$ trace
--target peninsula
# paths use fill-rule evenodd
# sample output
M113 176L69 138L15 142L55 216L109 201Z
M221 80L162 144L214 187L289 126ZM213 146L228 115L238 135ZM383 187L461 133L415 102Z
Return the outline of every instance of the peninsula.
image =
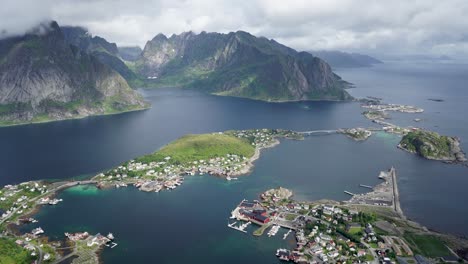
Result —
M299 201L292 199L293 193L289 190L281 187L269 190L260 195L260 200L249 201L243 200L231 213L231 222L227 227L246 233L249 222L259 227L253 232L253 236L262 236L265 231L270 229L267 234L270 238L281 232L283 239L294 240L295 246L291 248L280 248L276 251L276 255L280 260L299 263L424 263L437 262L455 258L454 252L460 250L461 253L468 245L468 240L430 231L416 223L406 219L399 206L399 197L396 179L396 170L392 168L388 171L382 171L378 176L384 182L374 187L360 185L363 187L373 189L371 192L353 196L351 200L341 202L329 200L310 201Z

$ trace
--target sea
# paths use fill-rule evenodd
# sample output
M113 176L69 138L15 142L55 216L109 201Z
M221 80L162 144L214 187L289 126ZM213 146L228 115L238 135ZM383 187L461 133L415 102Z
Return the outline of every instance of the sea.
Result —
M78 186L62 191L58 196L64 201L55 206L44 207L34 217L40 222L20 227L25 232L40 226L51 239L63 239L65 232L113 233L119 246L104 249L101 256L104 263L276 263L276 249L295 245L292 235L283 240L284 229L274 237L255 237L251 234L255 227L250 226L247 234L226 227L231 210L243 199L257 199L259 194L268 189L282 186L292 190L296 200L334 199L342 201L350 198L344 191L363 193L368 191L359 184L374 185L379 183L378 173L391 167L396 167L402 208L407 217L422 224L430 229L468 237L468 207L464 204L468 199L468 168L425 159L398 149L399 136L378 132L362 143L338 134L311 136L302 141L282 140L280 145L263 151L251 174L232 181L208 175L187 177L183 185L174 190L157 193L143 193L132 187L100 190L92 186ZM154 90L140 90L153 107L148 110L115 115L90 117L82 119L0 128L0 185L12 184L31 180L85 179L135 157L152 152L185 134L215 132L234 129L278 128L302 131L376 126L360 114L364 111L358 102L319 102L272 103L238 98L214 96L184 89L158 89ZM370 96L382 98L385 103L408 104L423 108L424 112L419 114L391 113L391 122L398 125L422 127L447 135L460 137L464 150L468 149L468 64L390 61L371 67L334 70L343 78L355 85L348 93L358 98Z

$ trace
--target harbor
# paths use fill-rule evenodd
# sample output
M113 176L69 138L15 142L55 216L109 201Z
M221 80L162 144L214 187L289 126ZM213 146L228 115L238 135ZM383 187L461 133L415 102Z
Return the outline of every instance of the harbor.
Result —
M373 191L361 194L354 194L350 192L346 191L345 192L353 197L349 200L344 202L351 204L367 205L378 206L382 206L391 208L403 215L401 210L399 207L399 200L398 189L396 179L396 171L393 167L387 171L381 171L378 176L383 182L374 187L369 186L360 184L360 186Z
M248 232L244 229L248 228L246 227L252 223L250 222L246 222L244 223L240 222L239 226L236 226L236 223L238 222L234 222L230 224L228 222L228 227L229 227L235 230L245 233L246 233Z

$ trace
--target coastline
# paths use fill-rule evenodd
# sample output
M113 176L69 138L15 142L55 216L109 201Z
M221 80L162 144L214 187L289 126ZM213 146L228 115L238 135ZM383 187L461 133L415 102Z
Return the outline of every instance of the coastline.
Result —
M263 150L274 147L280 144L282 142L278 138L284 138L298 140L298 138L291 138L287 136L289 134L279 134L274 137L266 144L256 146L254 153L240 170L228 175L224 175L226 177L231 175L234 176L247 175L253 171L256 162L260 157ZM422 229L428 230L423 226L408 219L404 215L399 204L399 193L395 174L392 175L393 185L393 199L394 203L392 207L394 214L386 216L401 219L406 225ZM31 201L35 201L42 197L48 196L50 197L57 194L61 190L69 188L78 185L93 184L97 184L101 181L95 176L88 180L74 181L67 181L54 183L53 188L49 191L31 200ZM374 210L380 213L385 212L380 210L381 206L369 204L370 205L354 204L349 204L350 208L354 207L357 208L362 208L363 211L368 210ZM24 215L32 215L36 213L41 209L41 205L35 204L37 205ZM457 241L455 236L443 233L437 233L441 236L452 238ZM113 181L104 186L106 188L119 187L113 185L117 182ZM137 179L128 179L124 183L136 182L139 180ZM289 132L298 133L301 135L300 132L289 131ZM390 209L387 205L384 209ZM96 252L102 252L102 248ZM1 225L4 221L3 219L0 223ZM311 204L318 201L310 202ZM332 201L326 202L331 204ZM100 259L99 253L97 258ZM216 176L215 174L207 173ZM223 175L218 175L219 176L223 177ZM343 204L339 202L338 203Z
M150 105L149 103L147 107L139 108L134 109L108 113L96 114L81 116L77 116L68 118L60 119L50 119L38 121L28 122L22 122L10 124L4 124L1 122L6 122L0 120L0 128L30 125L49 123L56 122L71 120L78 120L92 117L107 116L117 115L132 112L144 111L152 108L152 107L151 103Z
M249 160L246 166L245 166L240 170L239 171L232 174L232 176L246 176L250 174L253 170L255 166L255 161L259 159L262 151L265 149L272 148L280 144L280 141L276 138L275 141L269 145L261 147L256 147L255 150L254 154Z

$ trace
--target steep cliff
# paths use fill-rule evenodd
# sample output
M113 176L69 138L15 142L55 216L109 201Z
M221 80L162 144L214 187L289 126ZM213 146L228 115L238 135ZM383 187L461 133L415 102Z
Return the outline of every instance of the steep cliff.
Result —
M226 34L203 32L199 34L188 32L169 37L159 34L146 44L141 56L134 66L138 72L152 82L152 86L165 87L174 86L196 88L213 94L243 97L271 101L308 100L320 99L327 100L347 100L352 98L345 90L346 84L340 77L333 73L329 65L324 61L305 52L299 52L266 38L258 38L246 32L239 31Z
M112 68L128 81L132 81L137 79L137 75L132 71L131 71L120 57L118 48L116 44L108 42L106 39L98 36L92 36L86 28L66 26L61 28L66 42L77 47L82 51L94 56L102 63Z
M75 118L92 115L114 113L145 108L147 105L139 94L131 89L123 77L109 67L103 64L93 56L66 42L62 31L56 22L50 22L39 26L26 35L0 40L0 124L5 125Z

